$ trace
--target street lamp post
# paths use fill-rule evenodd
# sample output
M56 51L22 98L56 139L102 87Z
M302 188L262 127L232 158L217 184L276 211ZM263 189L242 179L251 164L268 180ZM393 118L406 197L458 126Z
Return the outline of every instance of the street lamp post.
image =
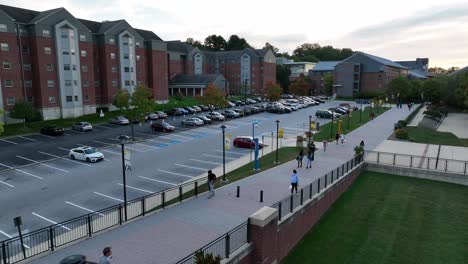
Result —
M332 109L331 113L332 111L332 116L331 127L330 138L333 138L333 132L334 128L333 130L334 115L335 113Z
M361 105L360 110L360 123L362 123L362 102L361 100L360 107Z
M311 131L312 117L313 116L309 115L309 134L308 141L310 145L311 139Z
M259 170L258 157L258 152L259 144L258 139L255 138L255 128L258 124L258 122L256 119L252 124L252 138L254 142L254 168L255 170Z
M276 158L275 163L279 163L278 156L278 152L279 136L279 122L281 121L277 120L275 121L277 126L276 141Z
M127 221L128 220L127 215L127 201L126 182L126 172L125 155L125 151L124 146L130 138L129 136L121 134L118 138L118 139L120 142L121 147L122 163L123 182L124 192L124 213L125 221Z
M348 128L347 127L349 133L350 125L350 120L351 110L350 108L350 113L349 111L347 118L348 116L348 121L347 119L348 123L347 121L348 125L347 124Z
M226 142L225 137L225 129L228 128L224 125L221 126L222 131L223 147L223 176L222 181L224 182L228 182L228 181L226 177L225 170L225 140Z

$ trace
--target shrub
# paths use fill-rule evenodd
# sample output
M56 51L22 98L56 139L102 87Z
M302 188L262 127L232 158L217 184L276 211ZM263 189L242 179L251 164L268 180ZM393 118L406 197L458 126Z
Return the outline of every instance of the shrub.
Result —
M431 110L427 110L422 114L427 115L434 118L441 118L442 116L442 115L439 111Z
M181 92L179 92L173 97L178 101L182 101L185 97Z
M221 259L219 255L215 257L214 257L212 253L211 253L204 255L204 254L200 249L195 255L195 263L198 264L217 264L221 263Z
M300 136L297 136L297 142L303 142L304 141L304 137Z
M403 128L407 126L407 122L404 120L399 120L398 123L399 127Z
M408 132L406 130L402 129L397 129L395 133L396 134L396 138L401 139L407 140L409 139Z
M360 146L356 146L354 149L355 153L355 155L359 155L359 154L363 153L364 149L364 148Z

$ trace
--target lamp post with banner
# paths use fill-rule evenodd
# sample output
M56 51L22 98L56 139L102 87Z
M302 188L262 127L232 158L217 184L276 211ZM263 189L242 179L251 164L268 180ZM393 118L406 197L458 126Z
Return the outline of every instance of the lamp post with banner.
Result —
M222 131L223 143L223 176L222 181L224 182L228 182L228 181L226 177L225 170L225 155L226 145L225 129L228 128L224 125L221 126Z
M124 197L124 213L125 221L129 220L128 219L127 214L127 202L126 181L126 171L131 171L130 157L130 153L129 151L125 149L124 145L130 140L130 137L122 134L117 138L120 142L122 155L122 169L123 177Z

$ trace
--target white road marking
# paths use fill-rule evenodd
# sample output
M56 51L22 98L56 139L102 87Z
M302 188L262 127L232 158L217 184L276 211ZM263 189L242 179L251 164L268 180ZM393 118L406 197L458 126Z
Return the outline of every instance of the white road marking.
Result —
M68 204L84 210L92 213L97 214L101 216L105 216L103 214L99 213L98 213L95 211L89 209L82 206L80 206L71 202L67 201L64 201Z
M4 235L9 238L10 238L14 237L10 235L9 234L1 230L0 229L0 233ZM27 245L23 243L24 247L29 249L30 247Z
M0 141L6 142L12 144L17 145L18 143L3 139L0 139Z
M58 149L64 150L68 152L70 151L70 149L66 149L61 147L58 147Z
M225 151L225 153L232 154L241 155L248 154L246 153L234 151ZM220 150L216 150L214 151L222 153L224 151Z
M17 155L15 156L21 159L27 160L40 165L50 168L58 170L64 172L68 173L69 171L62 169L52 166L42 163L39 162L31 159L27 158Z
M13 167L7 165L2 163L0 163L0 165L6 167L10 169L13 169Z
M161 144L171 144L169 142L165 142L152 139L146 139L144 140L149 141Z
M193 138L191 137L183 136L176 134L171 134L171 136L174 136L187 139L188 140L193 140Z
M117 155L121 155L121 153L116 152L105 149L100 149L100 151L111 153Z
M109 145L110 146L115 145L113 144L99 141L93 141L93 142L101 144Z
M222 160L223 157L222 156L218 156L206 154L201 154L208 157L221 158ZM233 160L237 158L235 158L229 157L225 157L225 159L228 159Z
M54 137L42 134L38 134L40 133L34 135L37 135L49 138L54 138Z
M32 212L32 214L40 218L49 222L57 225L57 224L61 227L69 231L71 231L71 229L63 225L59 224L56 222L45 217L38 214L34 212Z
M186 142L190 140L181 140L180 138L176 138L167 136L159 136L159 138L162 138L170 140L171 140Z
M187 168L200 170L202 171L206 171L210 169L208 169L197 167L191 166L175 163L174 164L174 165Z
M147 149L149 147L151 149L159 149L157 147L150 145L145 144L143 143L135 142L134 144L145 146Z
M106 139L117 141L119 141L119 139L112 138L108 138Z
M30 176L33 177L43 180L44 178L41 177L27 172L20 169L16 169L16 171L18 171L22 173Z
M221 133L221 131L220 130L203 127L201 127L196 129L193 131L203 130L201 131L205 130L207 134L208 133L214 134Z
M245 122L235 121L229 121L225 124L230 125L228 124L239 125L251 125L252 123Z
M298 128L284 127L282 128L285 130L290 130L304 132L305 130L303 127L302 129Z
M206 161L202 160L194 159L191 158L190 160L203 163L216 165L220 165L223 163L215 162Z
M178 173L172 172L164 170L158 169L158 171L163 172L169 174L177 175L180 176L188 178L192 178L194 177L189 175Z
M8 186L13 188L16 187L12 185L2 181L0 181L0 183Z
M123 200L110 196L97 192L92 192L95 194L111 199L121 202L125 202Z
M126 187L132 189L148 193L154 193L154 192L138 188L131 186L127 184ZM118 184L118 185L123 186L124 186L123 184L119 183Z
M26 136L19 136L17 137L22 138L28 140L37 142L38 140L33 139L25 137Z
M162 181L146 177L142 176L138 176L138 177L152 181L165 184L173 186L176 186L177 184L172 183L164 181Z

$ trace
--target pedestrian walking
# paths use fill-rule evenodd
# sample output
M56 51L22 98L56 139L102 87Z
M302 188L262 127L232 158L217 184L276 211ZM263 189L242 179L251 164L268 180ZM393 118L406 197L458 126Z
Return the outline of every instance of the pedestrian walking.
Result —
M340 144L339 143L340 134L338 133L335 134L336 145Z
M99 260L99 264L110 264L110 260L112 259L112 252L111 247L105 247L103 250L103 254Z
M296 157L298 163L297 164L297 168L302 167L302 163L303 157L304 155L303 150L302 148L297 157L297 159Z
M297 172L294 168L293 173L291 176L291 183L290 185L291 193L292 195L294 191L294 189L297 194L298 182L298 177Z
M312 163L313 159L313 151L310 149L309 148L307 155L307 160L306 169L311 168Z
M214 197L215 195L214 189L215 187L216 175L210 170L208 170L208 178L209 194L208 198Z
M310 149L312 152L312 162L314 159L315 153L317 148L316 147L316 146L314 142L312 142Z
M325 153L327 147L328 141L327 140L323 140L323 149Z
M340 136L341 144L344 144L346 140L345 139L345 134L343 133L342 132Z
M364 148L365 144L363 140L361 140L360 145L360 146L362 149L362 153L364 156Z

